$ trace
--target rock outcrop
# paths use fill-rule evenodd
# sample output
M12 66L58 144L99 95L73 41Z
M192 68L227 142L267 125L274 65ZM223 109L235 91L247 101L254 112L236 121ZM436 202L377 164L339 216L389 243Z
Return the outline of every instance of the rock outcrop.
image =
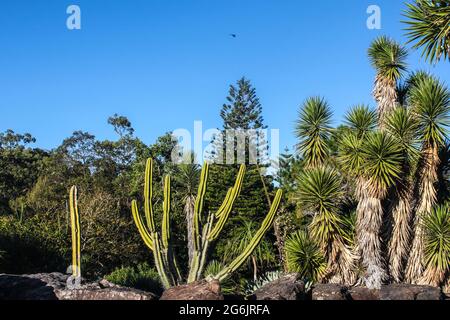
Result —
M306 297L305 292L305 284L300 278L298 274L287 274L276 280L267 284L255 291L253 295L248 299L253 300L305 300Z
M347 288L347 287L335 284L319 284L314 286L312 293L312 299L315 300L439 300L443 299L443 295L440 289L435 287L404 284L394 284L382 286L381 290L373 290L363 287L359 287Z
M216 280L214 280L209 282L205 280L203 281L195 282L193 283L170 288L164 291L160 299L161 300L224 300L224 296L222 295L221 290L220 283Z
M121 287L110 283L105 280L88 284L81 285L78 289L68 289L67 284L68 276L60 273L50 273L48 274L20 275L8 275L0 274L0 300L154 300L158 297L151 293L129 288Z

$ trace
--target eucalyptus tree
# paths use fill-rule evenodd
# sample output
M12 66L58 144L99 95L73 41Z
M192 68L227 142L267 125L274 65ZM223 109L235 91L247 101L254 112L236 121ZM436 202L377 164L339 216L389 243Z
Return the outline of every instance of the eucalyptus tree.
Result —
M380 130L385 128L385 120L388 114L393 111L398 104L399 100L399 96L397 90L397 86L398 80L402 77L402 73L406 70L406 63L407 51L399 44L385 35L374 40L369 48L368 53L372 65L376 71L376 77L373 91L373 95L378 105L378 113Z
M422 56L432 63L436 63L442 59L450 61L450 1L446 0L415 0L415 3L407 3L407 8L404 15L409 19L403 22L409 26L406 28L408 40L408 43L415 43L413 48L417 49L422 48Z
M439 149L444 146L447 135L447 128L450 123L449 113L450 111L450 93L447 87L437 79L431 76L424 76L416 80L410 91L409 98L409 103L418 122L418 128L419 140L421 144L421 151L416 176L417 183L415 192L418 199L415 210L414 237L406 271L406 278L408 282L414 283L418 282L424 270L424 229L421 220L431 213L433 207L436 203L437 197L436 183L438 183Z

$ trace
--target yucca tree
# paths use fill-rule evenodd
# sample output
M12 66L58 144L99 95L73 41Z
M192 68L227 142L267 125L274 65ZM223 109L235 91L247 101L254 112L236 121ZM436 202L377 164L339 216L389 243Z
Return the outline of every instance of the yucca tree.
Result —
M407 51L400 44L387 37L383 36L374 40L369 48L368 53L372 65L376 71L376 77L373 91L373 95L378 105L378 109L379 125L380 129L384 129L386 116L395 109L399 102L399 98L397 90L397 83L406 69L406 63Z
M417 159L418 153L416 147L417 123L415 119L414 114L404 107L397 107L387 119L386 128L389 133L399 140L403 154L402 173L394 189L395 194L389 209L390 216L388 220L389 229L387 233L389 241L388 250L390 275L395 282L402 282L404 270L410 247L411 238L412 206L413 195L412 168L415 159ZM393 225L390 231L391 224Z
M326 275L324 281L348 284L352 284L356 281L355 268L356 258L351 249L346 243L344 238L345 232L342 219L339 214L340 207L343 196L341 179L339 173L335 170L324 167L318 167L318 168L306 170L298 179L298 191L296 195L299 204L303 210L309 212L313 215L313 220L309 228L311 236L319 245L328 262Z
M433 207L436 203L437 195L436 184L438 180L437 170L439 165L439 148L444 146L447 134L447 128L449 124L450 100L450 92L438 79L428 76L417 80L410 90L409 97L409 102L411 106L418 123L418 128L419 140L422 145L416 176L416 196L418 200L415 209L415 215L414 237L406 271L406 278L408 282L417 283L421 276L424 270L424 256L423 227L421 219L430 214Z
M311 281L315 283L321 280L326 273L327 265L325 256L315 240L311 238L307 231L298 231L294 233L286 240L285 249L286 260L288 272L294 272L299 274L303 278Z
M417 0L413 3L408 3L404 14L409 20L403 22L409 26L406 28L408 40L408 43L414 43L414 49L423 48L422 55L431 63L435 63L442 59L450 61L450 1L446 0Z
M300 142L297 145L297 149L303 156L306 163L306 167L313 168L323 165L326 161L329 155L329 145L328 145L331 133L331 123L332 113L329 105L324 98L318 97L314 97L306 99L299 113L299 117L295 127L295 133Z
M185 203L183 211L187 225L188 247L188 251L189 263L191 263L194 253L194 211L197 189L201 171L201 166L193 162L195 157L192 153L188 162L177 165L174 175L174 182L181 185L180 191L181 189L180 195L184 202Z
M382 202L386 197L389 188L393 186L400 177L403 156L401 146L398 140L388 133L376 131L369 133L361 139L354 131L345 135L341 141L340 160L344 169L357 179L356 196L358 200L356 230L356 238L357 250L366 273L362 281L368 288L380 288L382 283L387 279L385 260L382 253L381 230L384 215Z
M446 278L448 278L450 270L450 211L448 207L444 206L439 206L429 215L425 216L422 222L424 230L425 272L419 282L421 284L426 285L441 286L445 285Z
M377 115L376 111L371 109L368 105L356 105L350 109L350 110L346 115L345 120L345 124L356 133L358 138L362 138L368 134L376 129L377 125Z

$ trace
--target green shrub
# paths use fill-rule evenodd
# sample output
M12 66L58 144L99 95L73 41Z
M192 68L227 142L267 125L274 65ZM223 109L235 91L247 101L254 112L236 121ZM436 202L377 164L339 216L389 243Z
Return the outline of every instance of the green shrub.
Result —
M163 290L162 285L157 272L153 267L150 267L147 263L143 263L135 267L122 267L114 271L110 274L105 277L105 279L115 284L126 287L134 288L142 290L147 291L160 295Z
M285 246L288 271L298 273L306 280L314 282L318 281L324 273L326 269L326 260L318 245L309 235L306 231L298 231L287 239Z

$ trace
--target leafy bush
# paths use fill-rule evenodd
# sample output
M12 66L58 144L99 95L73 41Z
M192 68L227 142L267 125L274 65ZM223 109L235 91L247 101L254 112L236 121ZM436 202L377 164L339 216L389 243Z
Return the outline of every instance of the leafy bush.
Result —
M135 267L122 267L114 271L110 274L105 277L105 279L115 284L126 287L134 288L154 293L158 295L162 294L163 288L159 278L157 271L146 263L142 263Z
M27 218L23 220L19 220L11 216L0 217L0 247L3 252L3 259L0 259L0 273L8 273L19 274L60 271L65 272L69 264L70 254L70 244L67 242L68 236L53 223L46 223L38 217Z

